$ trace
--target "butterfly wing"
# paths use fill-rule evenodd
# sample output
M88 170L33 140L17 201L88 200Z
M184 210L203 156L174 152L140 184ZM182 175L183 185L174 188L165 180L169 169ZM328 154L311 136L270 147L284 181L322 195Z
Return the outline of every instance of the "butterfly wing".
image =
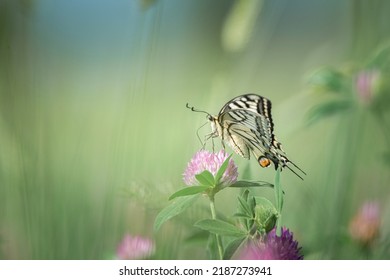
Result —
M252 151L257 160L262 156L269 155L272 147L271 137L269 134L267 127L269 124L265 118L265 117L251 111L243 109L234 109L236 110L227 111L220 115L218 119L223 128L224 134L226 139L240 139L241 141L237 143L246 148L246 150ZM249 158L248 154L247 158Z
M250 150L254 155L262 167L270 165L266 161L265 165L260 161L264 159L271 160L274 164L276 170L279 165L288 168L299 177L302 178L286 164L291 163L297 168L304 173L304 172L287 158L282 148L280 143L276 140L273 132L274 126L271 114L271 103L267 98L254 94L246 94L237 97L226 103L221 110L216 121L220 124L222 135L222 139L229 143L235 152L246 158L250 158Z

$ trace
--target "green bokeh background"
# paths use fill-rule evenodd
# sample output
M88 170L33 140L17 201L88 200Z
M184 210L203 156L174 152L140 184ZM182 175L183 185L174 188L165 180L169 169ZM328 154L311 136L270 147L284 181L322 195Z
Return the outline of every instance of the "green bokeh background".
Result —
M202 147L195 132L206 121L204 114L194 113L184 107L187 102L199 109L216 114L225 102L242 93L255 92L272 100L275 132L289 157L308 174L303 182L288 171L282 172L282 182L286 192L283 220L299 241L307 259L341 259L390 258L388 237L390 209L389 167L381 158L388 147L374 118L368 112L360 116L333 116L311 126L306 125L305 116L322 98L312 93L306 79L315 70L328 65L339 67L346 62L360 63L390 38L390 1L339 0L317 1L307 0L243 1L118 0L114 1L94 0L0 0L0 259L114 259L116 247L125 233L153 238L156 243L155 259L207 259L204 241L189 237L195 232L192 224L200 217L209 217L207 207L201 203L168 223L157 234L152 231L154 219L159 210L168 204L169 195L183 186L182 173L193 154ZM375 200L380 204L382 221L378 243L369 253L348 239L348 222L365 200ZM241 174L248 169L250 179L272 181L275 173L273 168L261 169L255 160L249 161L233 155ZM228 217L234 213L238 191L226 190L216 198L217 210ZM207 125L199 131L201 138L211 131ZM262 190L262 194L272 196L272 191Z

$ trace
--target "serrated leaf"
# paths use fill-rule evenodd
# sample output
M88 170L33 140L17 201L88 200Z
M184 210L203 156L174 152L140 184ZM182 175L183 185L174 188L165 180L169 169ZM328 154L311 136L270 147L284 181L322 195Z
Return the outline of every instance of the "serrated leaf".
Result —
M187 187L180 190L176 192L169 197L169 200L171 200L177 197L179 197L193 195L204 192L205 191L211 187L205 186L190 186L192 187Z
M211 233L217 234L221 236L228 236L241 237L246 236L246 233L235 226L229 223L220 220L210 219L206 219L198 222L194 225L197 227L210 232Z
M206 170L205 169L202 173L195 175L195 177L201 185L206 186L213 186L215 185L215 181L214 177L210 171Z
M258 187L272 187L274 186L270 183L263 181L252 181L240 180L229 186L229 187L238 188Z
M229 162L230 159L232 155L230 155L223 163L217 172L215 176L215 182L217 185L220 181L228 166Z
M193 196L179 197L166 207L160 211L155 220L153 228L154 228L154 231L158 231L161 226L167 221L172 218L186 210L189 207L194 203L199 196L200 195L197 195Z
M234 254L239 248L241 245L246 239L247 238L237 238L228 243L224 252L223 258L224 260L228 260L231 259Z

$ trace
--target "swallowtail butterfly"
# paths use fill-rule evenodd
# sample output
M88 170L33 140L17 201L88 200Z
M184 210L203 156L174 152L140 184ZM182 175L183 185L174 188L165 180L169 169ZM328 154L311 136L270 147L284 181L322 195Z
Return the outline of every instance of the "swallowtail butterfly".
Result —
M212 131L209 137L221 137L222 143L226 142L236 153L245 158L249 159L252 152L261 167L268 167L272 162L276 170L279 166L288 168L296 175L303 180L301 176L290 167L293 166L301 172L306 175L306 173L288 159L280 144L276 139L273 132L274 126L271 114L271 102L267 98L254 94L245 94L234 98L224 105L216 117L204 111L197 110L187 104L186 106L193 111L206 113L208 119L211 123Z

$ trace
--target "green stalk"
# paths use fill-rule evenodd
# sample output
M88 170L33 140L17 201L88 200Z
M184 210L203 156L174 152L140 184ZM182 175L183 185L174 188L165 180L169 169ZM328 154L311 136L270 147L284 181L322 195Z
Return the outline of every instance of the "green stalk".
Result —
M274 191L275 193L276 207L278 212L278 216L276 230L276 234L277 236L281 236L282 217L283 199L283 193L282 188L280 182L280 173L281 167L279 167L276 172L275 177Z
M216 212L214 200L214 196L212 195L209 196L210 200L210 206L212 218L214 220L216 220ZM218 234L215 234L216 238L217 245L220 259L222 260L223 258L223 249L221 240Z

